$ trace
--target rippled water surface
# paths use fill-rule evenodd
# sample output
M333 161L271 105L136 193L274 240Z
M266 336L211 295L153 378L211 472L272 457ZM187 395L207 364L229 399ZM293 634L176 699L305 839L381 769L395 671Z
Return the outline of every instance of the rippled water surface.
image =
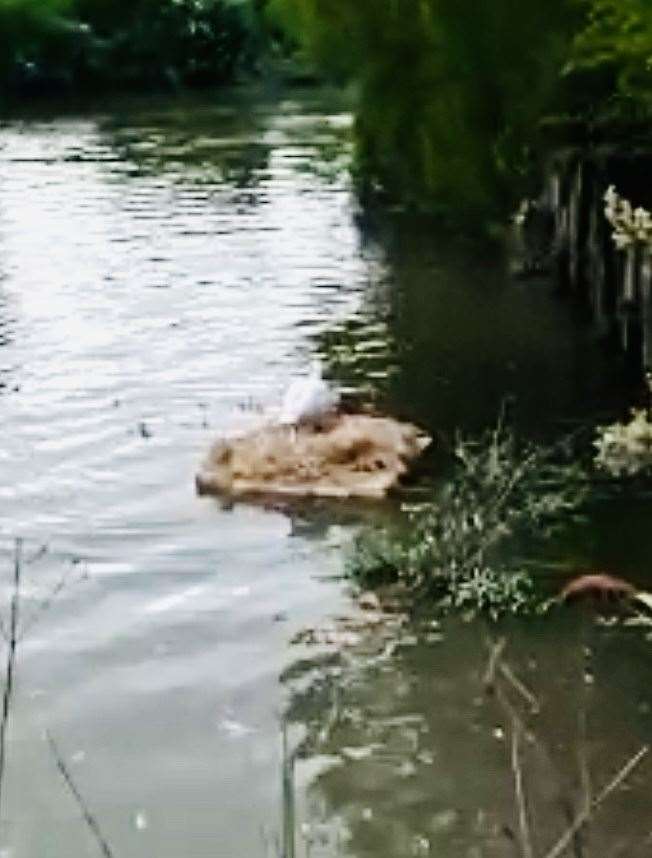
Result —
M10 603L13 538L25 539L18 662L2 795L2 855L26 858L101 854L70 787L73 781L117 856L252 858L294 854L286 833L295 826L297 856L514 855L519 836L505 709L483 698L481 681L490 646L481 627L432 628L401 639L368 630L316 634L317 646L291 643L301 629L327 626L352 609L341 579L343 549L353 523L371 511L317 506L301 510L225 504L195 495L193 474L209 442L277 402L284 387L319 352L331 376L361 399L377 401L433 430L476 429L492 422L505 392L516 395L516 419L529 431L550 432L581 415L607 413L615 401L613 371L593 340L546 283L510 284L495 251L452 242L401 214L375 226L356 205L348 173L351 118L337 96L305 95L110 105L94 112L5 120L0 126L0 524L3 604ZM568 823L582 782L567 755L582 735L601 785L650 737L648 645L640 629L621 634L574 625L514 630L510 656L542 700L541 743L528 744L531 803L542 821L532 836L540 855ZM623 834L643 844L650 818L642 773L627 803L618 797L604 823L624 818ZM625 514L615 531L594 534L577 552L584 563L620 555L640 574L646 553L613 551L632 518ZM282 715L289 724L283 786ZM50 735L71 782L66 783L46 735Z

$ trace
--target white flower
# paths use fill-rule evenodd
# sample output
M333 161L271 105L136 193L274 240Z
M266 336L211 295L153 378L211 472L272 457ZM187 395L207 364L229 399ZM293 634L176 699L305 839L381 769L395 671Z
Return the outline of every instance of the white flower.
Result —
M618 250L622 250L626 248L632 244L633 240L631 236L627 233L621 231L617 231L613 233L612 237L615 245Z
M615 206L617 203L619 198L614 185L610 185L606 191L603 197L604 201L610 206Z
M640 206L633 210L630 202L617 194L612 184L604 194L605 205L604 210L605 217L614 229L612 237L617 250L623 250L634 244L646 246L652 250L652 213Z
M628 423L616 423L606 427L598 427L598 436L594 443L597 452L594 458L596 466L614 476L633 475L641 471L652 468L652 424L645 409L633 409Z

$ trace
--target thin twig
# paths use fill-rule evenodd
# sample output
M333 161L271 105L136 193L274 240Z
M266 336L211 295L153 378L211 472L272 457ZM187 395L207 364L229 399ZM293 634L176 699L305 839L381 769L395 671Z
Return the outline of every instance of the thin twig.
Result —
M514 673L510 667L503 661L501 661L499 667L501 673L504 677L519 693L526 701L530 707L532 714L538 714L540 710L539 702L535 696Z
M4 688L2 698L2 714L0 722L0 814L1 816L6 758L6 737L11 703L13 696L13 685L16 653L20 603L20 589L22 566L22 553L23 543L21 538L15 540L13 591L10 612L10 623L8 635L7 659L6 663Z
M543 858L558 858L578 831L611 793L624 781L649 751L649 746L643 746L634 756L630 758L614 777L591 802L589 806L582 809L573 822L552 848Z
M65 763L53 738L50 733L46 731L46 737L58 769L65 783L76 802L89 829L93 835L97 843L104 858L114 858L114 853L111 849L99 826L96 818L88 807L74 781Z
M506 638L502 637L497 641L493 643L489 641L491 645L491 649L487 667L484 673L482 682L485 690L493 690L495 679L496 669L500 658L506 646Z
M523 858L533 858L533 851L528 818L523 779L523 774L520 759L520 738L522 734L522 726L514 716L512 720L512 734L511 761L518 812L520 841Z
M490 638L487 643L490 648L490 654L487 666L482 680L485 690L489 691L494 689L496 672L499 671L502 675L525 700L529 706L533 714L537 714L540 710L540 705L536 697L515 674L511 667L501 658L507 645L504 637L493 643Z
M58 581L52 588L47 596L34 608L31 614L24 623L19 636L19 640L22 640L38 621L43 613L49 609L53 602L67 584L71 575L72 571L77 569L79 565L79 561L73 560L66 568ZM83 580L87 575L86 571L83 566L78 581Z
M283 752L282 771L283 815L283 858L295 858L296 852L295 792L294 777L294 754L288 750L287 724L283 723L282 748Z
M590 815L593 792L588 755L588 734L587 711L587 702L586 698L587 690L586 684L581 682L581 704L578 713L578 746L577 751L580 787L581 793L581 808ZM584 848L584 834L588 826L582 825L574 837L576 858L583 858ZM572 823L572 816L570 822Z
M514 781L514 789L518 814L520 853L523 858L533 858L533 851L532 840L528 815L520 748L521 737L527 734L526 728L516 709L511 704L500 685L495 684L495 674L500 665L500 658L506 644L507 639L503 638L493 645L487 669L485 673L485 688L490 689L495 693L496 698L511 720L511 765Z
M566 798L562 797L560 801L561 807L568 825L571 825L575 816L575 812L573 804ZM574 858L583 858L584 854L582 843L582 829L579 829L574 835L572 844L573 846L573 854Z
M24 565L30 565L37 561L47 553L49 549L48 545L44 542L32 555L23 559Z

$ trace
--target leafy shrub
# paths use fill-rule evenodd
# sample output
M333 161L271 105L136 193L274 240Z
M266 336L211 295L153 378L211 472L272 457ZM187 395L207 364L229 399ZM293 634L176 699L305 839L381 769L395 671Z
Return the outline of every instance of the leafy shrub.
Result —
M415 602L424 597L446 608L473 609L495 617L502 613L522 612L536 605L534 583L528 574L510 569L506 560L507 548L519 536L546 538L575 518L587 495L588 483L583 468L572 459L571 450L565 445L551 448L530 444L521 446L512 432L500 426L474 442L459 438L455 447L456 467L454 474L440 489L433 500L412 509L403 527L395 532L371 530L363 531L356 540L347 565L348 575L365 587L391 583L397 584Z
M267 0L270 14L290 31L304 53L334 78L353 82L358 94L356 131L360 182L367 188L382 190L408 204L470 217L509 209L523 193L539 116L552 106L570 44L580 20L579 0L532 0L526 4L508 0L396 0L382 4L374 0L329 0Z

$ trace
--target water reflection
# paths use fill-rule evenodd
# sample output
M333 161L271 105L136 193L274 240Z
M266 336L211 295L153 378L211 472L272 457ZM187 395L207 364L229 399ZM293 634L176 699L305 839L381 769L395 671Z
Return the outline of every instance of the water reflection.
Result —
M247 422L241 403L274 404L290 377L305 367L317 332L353 313L369 281L370 262L358 254L358 235L351 218L351 187L307 171L323 142L346 151L347 123L333 105L318 96L291 104L265 101L223 107L171 104L117 105L100 113L26 118L5 123L1 132L3 310L12 334L0 351L0 364L21 367L19 394L0 398L3 428L0 535L52 539L56 550L27 583L35 592L56 584L57 558L84 556L90 576L83 586L66 589L25 640L19 658L20 692L15 699L0 847L21 858L50 853L84 855L94 848L42 737L48 729L117 853L214 856L217 839L223 855L261 855L261 826L277 827L279 675L286 662L288 637L342 603L340 549L346 527L336 527L326 511L291 522L285 511L239 506L229 509L195 495L193 477L199 460L215 437ZM186 135L200 140L201 160L173 148ZM160 130L161 151L138 152L138 143L156 142ZM10 558L0 555L2 581L11 580ZM211 145L201 143L202 123L211 126Z
M383 266L375 275L360 313L323 333L319 345L328 354L333 373L346 385L362 385L379 401L431 429L452 433L459 427L476 432L494 423L505 396L514 398L513 416L518 427L531 435L555 436L568 429L568 425L580 420L601 419L622 407L630 392L620 364L602 350L591 327L576 320L567 304L556 296L554 284L544 279L523 284L508 280L506 262L494 245L474 243L448 235L426 220L400 213L388 213L366 219L362 225L363 247L383 247Z
M11 380L16 368L11 364L8 354L2 350L11 344L14 338L16 321L11 309L11 303L8 296L3 292L2 285L2 278L0 275L0 393L9 389L18 390L17 382Z
M523 833L520 812L525 807L528 841L535 854L546 855L589 801L594 801L624 765L652 739L651 698L644 667L649 657L650 638L638 628L625 633L599 627L586 617L571 613L537 625L536 634L520 626L504 629L507 645L487 687L493 629L451 622L404 628L340 624L339 631L316 631L316 639L333 641L333 653L312 657L308 647L283 675L289 697L288 721L304 729L297 751L297 778L307 792L302 810L303 834L332 845L344 839L345 849L322 854L352 855L358 858L400 858L417 855L506 857L521 853ZM575 842L583 844L578 854L645 855L652 838L647 804L652 778L651 761L643 760L621 788L613 790ZM524 797L520 800L516 783L517 771Z
M254 101L244 93L241 99L233 98L231 104L209 104L189 98L171 107L142 109L135 115L132 109L124 116L109 115L100 125L104 139L115 154L117 163L132 176L150 176L165 175L184 184L190 181L201 187L216 185L253 193L235 193L232 198L235 204L265 202L265 190L272 172L279 173L270 162L271 157L286 170L312 178L317 177L326 184L348 188L349 181L347 171L350 161L350 115L341 111L341 97L333 102L340 111L323 116L323 97L319 102L319 116L305 115L306 102L287 101L275 104L273 114L267 104Z

